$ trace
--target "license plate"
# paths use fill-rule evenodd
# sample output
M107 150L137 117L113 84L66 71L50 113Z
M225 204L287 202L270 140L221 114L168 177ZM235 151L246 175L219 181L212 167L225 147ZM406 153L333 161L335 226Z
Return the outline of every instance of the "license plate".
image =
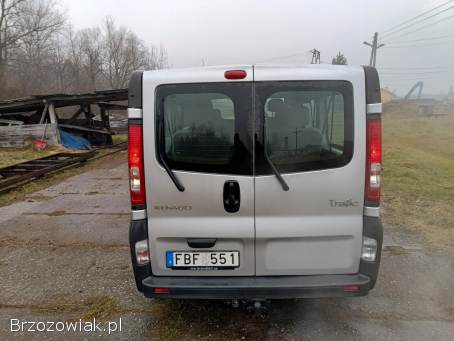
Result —
M223 270L239 267L239 251L168 251L166 254L166 264L167 268L178 269L195 269L193 270L202 269L225 269Z

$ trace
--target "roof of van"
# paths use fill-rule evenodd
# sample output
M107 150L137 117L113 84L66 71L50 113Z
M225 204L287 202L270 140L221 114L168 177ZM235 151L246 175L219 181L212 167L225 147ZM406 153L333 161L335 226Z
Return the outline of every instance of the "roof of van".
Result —
M155 83L176 82L189 82L200 81L204 82L217 81L224 78L224 72L230 70L245 70L248 76L243 80L247 81L258 80L256 81L274 79L278 80L307 79L337 79L350 80L364 74L363 67L359 66L322 64L302 64L298 65L284 64L241 64L239 65L227 65L181 68L163 69L151 71L146 71L144 76L148 76L154 79ZM254 67L254 72L251 71Z
M349 70L351 71L355 70L362 69L362 66L352 65L344 65L322 64L264 64L258 63L256 64L240 64L224 65L202 66L193 67L177 68L162 69L156 70L151 70L151 72L162 71L190 71L192 70L197 71L208 70L206 71L221 70L225 71L229 70L256 67L254 68L269 69L300 69L325 70L333 72L344 72Z

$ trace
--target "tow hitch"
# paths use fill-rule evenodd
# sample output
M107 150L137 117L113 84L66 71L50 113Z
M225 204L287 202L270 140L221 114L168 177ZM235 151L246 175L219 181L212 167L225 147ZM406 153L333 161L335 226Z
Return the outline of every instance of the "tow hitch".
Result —
M236 299L225 302L229 305L230 305L234 308L239 308L248 312L263 313L267 313L271 308L271 302L268 300L263 299L247 300L239 300Z

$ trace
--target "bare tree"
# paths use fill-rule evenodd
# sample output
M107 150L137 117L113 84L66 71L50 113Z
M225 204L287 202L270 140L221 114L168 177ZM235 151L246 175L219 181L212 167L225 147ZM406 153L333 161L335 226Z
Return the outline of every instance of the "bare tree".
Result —
M158 49L155 45L150 48L150 52L148 57L149 59L147 63L147 69L153 70L165 68L168 66L168 56L167 52L165 48L161 43Z
M105 46L105 50L106 54L105 59L107 78L112 89L113 88L118 88L122 86L124 80L124 76L122 73L122 68L124 68L125 64L123 56L123 48L125 39L127 32L124 28L117 29L117 28L112 18L108 17L104 21L105 39L106 39Z
M106 18L102 27L97 26L74 32L71 26L65 23L65 19L55 7L54 0L0 0L2 10L0 18L0 77L5 79L0 83L0 97L21 96L40 93L59 92L85 92L111 88L115 89L126 87L131 73L139 69L158 69L167 66L167 52L163 46L146 45L135 33L125 27L117 26L111 17ZM8 80L8 91L4 90Z
M114 22L111 18L107 17L104 23L105 39L105 72L111 88L119 88L126 87L131 73L136 70L141 69L156 69L161 68L167 65L167 53L163 46L147 48L139 37L131 31L123 27L117 28Z
M38 55L45 50L46 46L54 33L61 29L64 22L64 18L60 12L54 8L57 6L53 0L0 0L0 75L1 85L5 84L5 75L11 56L15 49L22 49L22 53L28 54L29 58L33 54Z
M102 54L103 50L101 32L100 28L97 27L85 29L79 32L81 41L81 47L83 67L84 71L88 78L89 88L90 91L95 91L96 89L98 76L101 74L102 70L103 56Z
M69 81L71 89L80 89L82 84L82 77L81 73L82 67L82 55L81 40L79 35L74 33L71 27L67 32L68 46L68 50L69 74Z
M63 34L58 34L52 41L50 51L50 61L54 68L54 72L53 73L55 78L56 88L59 93L63 93L67 91L68 84L66 75L70 66L69 60L68 45Z

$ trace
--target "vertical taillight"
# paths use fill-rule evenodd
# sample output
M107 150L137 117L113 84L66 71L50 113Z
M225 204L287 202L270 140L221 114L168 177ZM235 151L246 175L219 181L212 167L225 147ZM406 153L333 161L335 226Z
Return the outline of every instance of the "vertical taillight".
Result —
M132 207L145 205L146 201L145 191L144 172L143 147L143 128L142 124L136 123L130 123L128 129L128 162L129 168L130 190L131 203Z
M370 118L367 119L367 134L366 175L365 198L366 202L380 203L380 196L382 157L382 145L381 122L380 116L376 117Z

